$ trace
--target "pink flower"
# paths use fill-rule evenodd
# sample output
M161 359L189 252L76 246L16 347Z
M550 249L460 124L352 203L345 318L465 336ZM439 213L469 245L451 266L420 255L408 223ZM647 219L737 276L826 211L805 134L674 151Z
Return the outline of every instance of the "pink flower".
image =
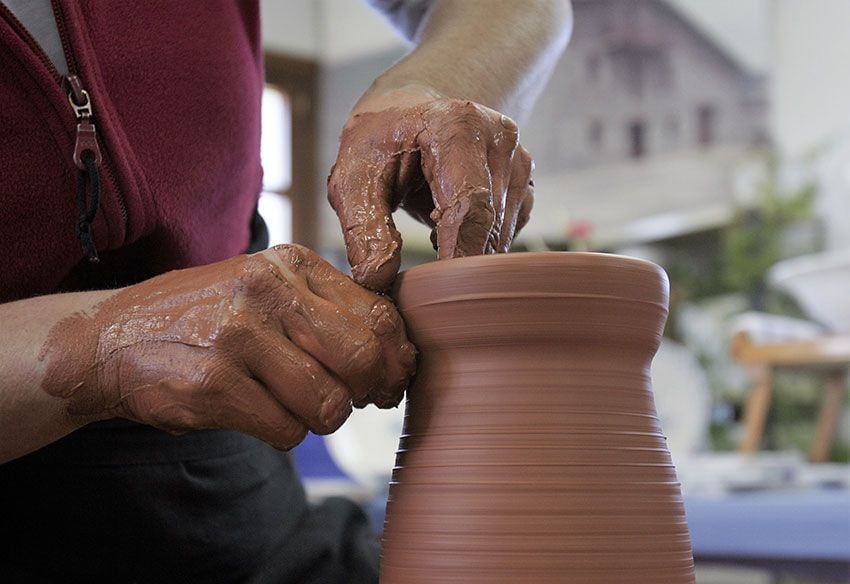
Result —
M581 220L577 221L574 221L570 223L567 233L568 239L573 240L585 240L589 238L593 230L593 226L591 222L586 220Z

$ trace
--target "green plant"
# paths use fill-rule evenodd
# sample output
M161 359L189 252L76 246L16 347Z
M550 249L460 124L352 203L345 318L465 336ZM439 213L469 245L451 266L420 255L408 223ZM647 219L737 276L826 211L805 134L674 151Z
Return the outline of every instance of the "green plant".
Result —
M817 191L817 184L810 180L793 189L784 189L780 183L776 158L770 158L764 178L757 186L756 205L739 209L724 234L723 243L722 282L728 289L742 291L749 295L755 309L764 309L765 276L770 267L782 258L782 237L786 229L795 222L810 219L812 215L812 207Z

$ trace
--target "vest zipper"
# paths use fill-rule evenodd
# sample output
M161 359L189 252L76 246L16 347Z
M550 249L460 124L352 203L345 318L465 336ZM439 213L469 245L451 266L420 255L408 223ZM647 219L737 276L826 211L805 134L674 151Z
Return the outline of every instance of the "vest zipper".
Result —
M98 262L97 250L93 240L92 227L100 202L100 169L102 161L102 155L98 144L95 125L92 120L93 107L91 99L77 75L69 75L66 79L68 87L68 98L77 119L76 136L73 154L73 161L79 170L77 199L78 207L80 213L76 231L77 236L89 261Z
M69 93L69 101L74 105L72 95L75 89L70 77L78 77L78 66L68 38L63 9L58 0L51 0L51 5L56 23L58 32L70 75L67 80L70 87ZM125 238L129 230L129 220L125 197L114 174L114 163L110 164L112 161L108 149L103 148L105 155L105 162L102 166L106 173L107 178L116 196L117 201L124 225ZM92 122L91 129L92 140L97 147L97 141L94 132L94 126ZM80 126L78 123L77 134L77 142L80 142ZM78 90L82 91L82 82L80 81ZM76 144L74 156L78 154ZM78 162L75 157L75 164Z
M68 87L68 98L77 120L75 145L72 158L76 166L81 170L85 171L86 167L83 162L83 154L88 151L92 153L95 164L99 167L102 161L102 154L97 139L95 126L92 120L93 110L92 101L87 91L83 89L81 81L77 75L69 75L66 79Z
M102 140L98 140L93 119L92 101L87 91L83 88L76 61L68 40L63 11L57 0L50 0L69 73L66 78L61 75L49 57L27 29L7 6L0 2L0 15L4 16L14 30L26 43L52 75L56 81L66 92L77 123L75 145L71 157L75 165L82 173L87 169L82 160L82 154L86 151L91 151L97 167L103 169L115 193L126 234L129 226L128 214L124 195L114 174L111 158Z

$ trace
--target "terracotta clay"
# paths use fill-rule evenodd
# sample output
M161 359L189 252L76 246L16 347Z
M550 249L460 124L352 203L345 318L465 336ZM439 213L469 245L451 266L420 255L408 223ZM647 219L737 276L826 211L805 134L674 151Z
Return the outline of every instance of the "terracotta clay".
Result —
M45 371L41 386L47 394L65 399L69 415L121 417L175 432L203 428L228 428L250 433L282 449L301 442L308 428L317 433L330 433L340 426L354 406L370 403L389 408L398 404L415 367L415 349L406 339L400 318L390 301L362 288L305 247L286 245L204 266L170 272L116 292L91 314L76 314L57 323L41 351Z
M649 262L611 255L583 253L526 253L463 258L430 263L401 274L394 293L410 334L421 353L420 370L407 399L407 415L390 490L381 567L381 584L599 583L682 584L694 582L693 559L679 485L656 415L650 383L650 362L658 346L667 312L668 286L664 271Z
M382 111L356 113L342 132L339 159L332 169L328 184L329 200L339 216L354 279L367 287L381 291L390 286L400 266L401 237L393 222L392 212L401 207L418 220L435 229L432 236L441 259L507 251L514 236L527 221L533 202L533 190L530 179L533 164L527 151L520 145L517 125L509 118L493 110L467 100L423 98L426 101L401 108L391 107ZM387 104L411 100L404 91L387 96Z

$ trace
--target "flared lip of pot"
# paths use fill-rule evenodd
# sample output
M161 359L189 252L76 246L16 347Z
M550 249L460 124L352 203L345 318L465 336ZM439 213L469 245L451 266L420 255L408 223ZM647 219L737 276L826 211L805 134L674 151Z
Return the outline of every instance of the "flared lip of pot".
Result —
M653 303L667 311L669 296L669 285L666 273L660 266L646 260L613 254L589 252L519 252L513 253L477 256L435 261L414 267L401 273L396 280L392 294L399 308L403 311L425 305L479 298L562 296L619 298L628 301Z

